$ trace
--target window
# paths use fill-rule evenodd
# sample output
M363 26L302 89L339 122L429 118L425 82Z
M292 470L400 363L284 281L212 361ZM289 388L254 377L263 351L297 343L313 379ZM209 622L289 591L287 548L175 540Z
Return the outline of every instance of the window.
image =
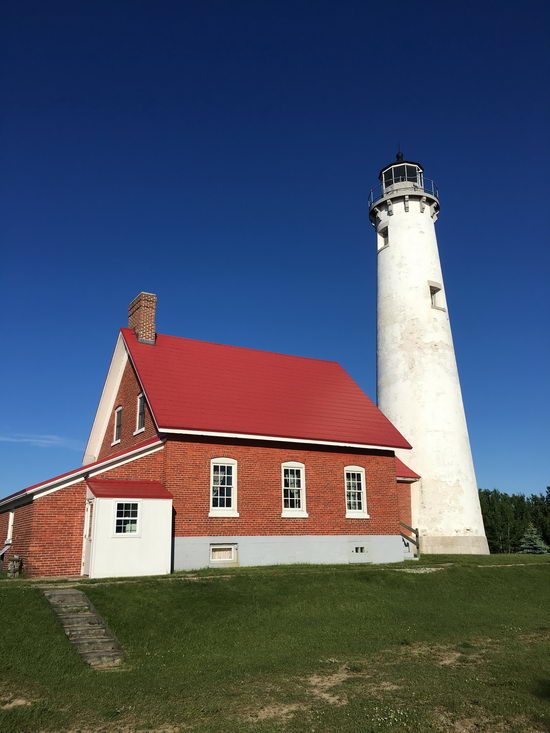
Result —
M230 458L217 458L211 460L210 485L210 509L209 516L238 517L237 504L237 461Z
M115 534L122 535L138 533L138 520L139 502L117 502L116 505L115 530Z
M13 511L10 511L8 517L7 535L5 540L6 544L12 543L13 535L14 517L15 515Z
M145 399L143 393L140 393L137 398L136 426L136 430L135 433L138 433L144 430L145 426Z
M228 545L230 544L223 545L210 545L210 562L215 563L235 563L237 559L237 545Z
M378 248L378 252L385 248L389 246L388 228L387 226L382 229L378 231L377 242Z
M113 445L121 441L122 419L122 406L118 406L115 411L114 427L113 440Z
M282 512L281 516L290 517L307 517L306 507L305 486L305 468L303 464L295 462L287 462L282 464Z
M365 472L364 468L357 466L348 466L344 468L345 486L346 518L368 518L366 506L366 489Z
M429 282L429 289L432 309L433 308L441 310L446 310L442 288L440 284L432 282Z

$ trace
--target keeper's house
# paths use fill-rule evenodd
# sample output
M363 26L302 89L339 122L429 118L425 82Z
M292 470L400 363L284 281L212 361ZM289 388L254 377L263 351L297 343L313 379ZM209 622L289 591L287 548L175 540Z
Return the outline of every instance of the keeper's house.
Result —
M130 576L168 573L175 570L213 566L400 561L410 554L400 534L400 519L410 524L410 483L420 478L395 458L394 449L411 446L338 363L221 345L157 334L155 324L156 295L142 292L129 307L129 328L121 328L86 449L84 466L0 499L0 551L5 561L15 553L23 558L23 571L30 576Z

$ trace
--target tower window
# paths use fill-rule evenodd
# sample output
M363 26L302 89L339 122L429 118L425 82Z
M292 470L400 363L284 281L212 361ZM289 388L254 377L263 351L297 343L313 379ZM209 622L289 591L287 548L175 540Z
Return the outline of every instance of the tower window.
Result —
M443 293L441 285L434 283L429 282L429 289L432 309L433 308L441 310L446 310L445 306L444 301Z
M377 240L378 247L377 252L381 251L384 248L389 246L388 226L378 231Z

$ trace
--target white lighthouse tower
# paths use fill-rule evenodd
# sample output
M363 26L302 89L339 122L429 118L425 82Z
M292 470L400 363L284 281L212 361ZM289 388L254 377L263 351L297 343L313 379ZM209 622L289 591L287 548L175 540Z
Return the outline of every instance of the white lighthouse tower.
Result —
M369 217L376 230L377 250L377 405L413 445L413 451L403 451L400 457L422 477L412 488L412 523L419 529L421 550L426 553L488 553L456 362L435 230L439 209L438 192L433 182L424 178L422 165L404 160L399 152L396 161L381 169L379 185L370 192Z

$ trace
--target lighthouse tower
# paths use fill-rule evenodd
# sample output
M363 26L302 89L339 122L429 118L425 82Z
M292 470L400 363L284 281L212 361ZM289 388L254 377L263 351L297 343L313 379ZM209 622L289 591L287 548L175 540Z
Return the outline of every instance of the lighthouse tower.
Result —
M422 477L412 488L412 523L419 529L421 549L426 553L488 553L455 356L435 229L440 206L437 189L432 181L425 179L422 165L403 160L403 153L398 153L396 161L381 169L379 185L372 190L369 200L369 217L376 230L377 258L377 388L378 406L412 444L413 451L404 451L400 457Z

